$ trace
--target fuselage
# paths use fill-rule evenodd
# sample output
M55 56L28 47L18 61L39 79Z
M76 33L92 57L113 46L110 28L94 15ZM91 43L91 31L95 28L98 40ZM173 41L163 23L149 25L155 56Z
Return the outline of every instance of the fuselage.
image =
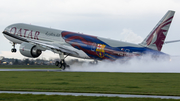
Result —
M41 27L28 24L25 24L19 23L17 24L13 24L5 28L4 32L8 32L10 34L4 34L5 37L11 41L15 43L22 44L25 40L23 39L30 39L40 41L46 43L52 43L58 47L58 46L62 45L66 46L70 49L75 51L79 54L76 57L94 59L101 60L106 59L111 60L115 60L119 58L137 56L148 53L159 54L164 54L164 53L154 50L148 48L140 45L131 43L113 40L110 39L93 36L79 33L66 31L49 28ZM18 37L13 37L16 36Z

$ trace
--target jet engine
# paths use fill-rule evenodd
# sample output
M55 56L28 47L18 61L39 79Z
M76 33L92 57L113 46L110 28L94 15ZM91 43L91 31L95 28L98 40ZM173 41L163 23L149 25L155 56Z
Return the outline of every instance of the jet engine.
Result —
M21 54L27 57L35 58L40 56L42 52L42 50L40 49L35 45L28 43L25 42L21 43L21 44L19 49Z

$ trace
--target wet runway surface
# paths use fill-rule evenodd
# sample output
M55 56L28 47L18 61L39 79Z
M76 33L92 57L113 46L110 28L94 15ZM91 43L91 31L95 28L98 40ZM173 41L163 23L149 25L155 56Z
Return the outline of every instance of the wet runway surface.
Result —
M76 70L72 70L66 69L68 70L56 69L0 69L0 71L28 71L41 72L109 72L107 71L90 71Z
M47 72L61 72L63 70L59 69L0 69L0 71L34 71Z
M160 96L146 95L135 95L121 94L104 94L90 93L71 93L57 92L32 92L18 91L0 91L0 93L4 93L15 94L32 94L36 95L38 94L53 95L65 95L80 96L95 96L99 97L100 96L111 97L115 97L130 98L154 98L169 99L180 99L180 97L176 96Z
M75 71L66 70L58 69L0 69L0 71L28 71L41 72L103 72L103 71L77 71L79 70ZM107 71L104 71L104 73L105 72Z
M105 71L101 70L88 70L74 69L68 69L64 70L60 69L0 69L0 71L28 71L32 72L30 71L39 72L106 72L121 73L180 73L180 71L175 71L177 72L171 71L155 71L157 72L151 71L148 72L144 71L122 71L124 70L120 71L111 71L103 70Z

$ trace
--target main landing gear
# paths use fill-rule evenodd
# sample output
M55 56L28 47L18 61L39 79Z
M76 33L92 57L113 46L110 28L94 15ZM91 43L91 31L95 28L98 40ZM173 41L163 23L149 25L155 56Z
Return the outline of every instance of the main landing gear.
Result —
M95 59L94 61L90 62L90 64L95 65L99 64L98 63L97 59L96 61Z
M15 43L13 41L13 46L12 44L13 48L11 50L12 53L16 53L16 51L17 51L15 47Z
M57 67L58 65L60 69L61 68L63 71L64 69L65 71L66 67L70 67L70 66L66 64L65 59L68 55L67 54L65 58L64 55L64 53L60 53L62 54L59 54L60 58L60 61L56 61L55 64Z
M95 60L94 59L93 64L97 65L99 63L97 62L99 61Z

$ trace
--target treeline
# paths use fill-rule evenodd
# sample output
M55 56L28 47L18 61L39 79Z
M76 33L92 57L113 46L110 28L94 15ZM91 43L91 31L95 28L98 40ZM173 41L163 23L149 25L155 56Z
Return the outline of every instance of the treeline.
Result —
M55 62L54 61L58 60L56 59L45 60L43 59L27 59L29 58L24 59L20 60L22 59L12 59L4 58L4 59L0 61L0 64L3 65L54 65Z

